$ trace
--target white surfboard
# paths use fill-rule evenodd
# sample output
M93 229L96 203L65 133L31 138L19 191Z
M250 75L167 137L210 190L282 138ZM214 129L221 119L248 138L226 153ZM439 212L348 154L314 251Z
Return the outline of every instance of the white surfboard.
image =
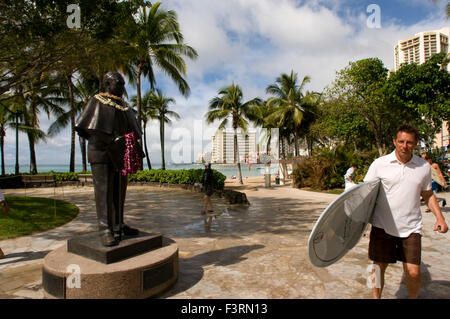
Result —
M373 213L380 185L380 180L358 184L342 194L331 203L323 212L317 221L310 235L308 242L309 257L313 265L320 267L326 267L336 262L358 243Z

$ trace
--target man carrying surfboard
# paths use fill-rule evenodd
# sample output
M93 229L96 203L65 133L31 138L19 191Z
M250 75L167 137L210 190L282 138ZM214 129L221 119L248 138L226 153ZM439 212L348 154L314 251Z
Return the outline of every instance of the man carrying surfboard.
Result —
M431 169L429 163L412 153L418 142L418 133L415 127L405 124L398 127L393 142L396 149L391 153L377 159L372 163L364 179L365 183L380 178L381 185L371 222L372 226L369 245L369 257L379 269L379 282L373 289L373 298L380 298L384 284L384 274L389 263L403 262L403 267L406 279L406 284L410 298L418 298L421 282L420 272L421 252L422 217L420 209L420 202L421 196L436 217L434 230L443 233L447 232L448 228L431 187Z

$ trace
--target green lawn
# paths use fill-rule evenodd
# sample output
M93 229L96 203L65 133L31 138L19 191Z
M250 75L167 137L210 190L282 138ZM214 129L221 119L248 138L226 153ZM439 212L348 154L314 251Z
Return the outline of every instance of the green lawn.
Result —
M55 202L53 199L32 197L4 196L11 210L6 215L0 208L0 240L22 236L51 229L62 225L68 222L77 216L79 212L79 208L70 203L56 199L56 218L55 215Z

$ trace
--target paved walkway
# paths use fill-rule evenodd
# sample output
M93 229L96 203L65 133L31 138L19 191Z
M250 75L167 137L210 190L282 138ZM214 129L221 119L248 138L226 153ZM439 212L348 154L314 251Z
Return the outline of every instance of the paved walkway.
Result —
M306 245L311 230L320 213L337 195L303 191L286 186L264 189L262 179L247 179L244 187L237 186L235 181L227 183L227 187L238 189L246 193L251 205L247 207L228 205L221 199L213 197L213 202L222 215L216 218L204 220L200 215L202 204L202 194L181 190L142 186L132 186L128 189L126 203L126 222L130 225L149 232L160 232L176 241L179 246L180 263L179 280L172 288L158 297L165 298L371 298L371 292L366 286L366 269L369 263L367 256L368 237L363 237L357 246L336 264L326 268L316 268L310 264ZM0 298L43 298L41 272L44 256L49 252L63 245L67 239L75 235L95 230L96 221L92 187L64 187L64 199L77 205L80 209L79 216L67 224L56 229L15 239L0 241L0 245L7 257L0 260ZM439 234L432 231L434 215L424 214L423 262L422 267L423 285L420 298L450 298L450 234ZM405 298L407 294L400 263L387 269L384 298ZM27 189L27 196L53 197L53 188ZM5 195L24 195L24 190L4 190ZM444 208L444 214L450 222L450 208ZM57 197L63 199L62 188L57 188ZM450 193L444 193L445 197L450 205Z

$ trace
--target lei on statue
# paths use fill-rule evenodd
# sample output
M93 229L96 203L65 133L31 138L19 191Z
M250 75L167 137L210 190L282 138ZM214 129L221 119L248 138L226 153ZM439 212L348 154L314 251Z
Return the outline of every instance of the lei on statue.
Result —
M129 174L133 174L142 168L140 158L137 149L135 136L133 131L124 135L126 144L126 149L124 157L124 167L121 172L124 177Z

